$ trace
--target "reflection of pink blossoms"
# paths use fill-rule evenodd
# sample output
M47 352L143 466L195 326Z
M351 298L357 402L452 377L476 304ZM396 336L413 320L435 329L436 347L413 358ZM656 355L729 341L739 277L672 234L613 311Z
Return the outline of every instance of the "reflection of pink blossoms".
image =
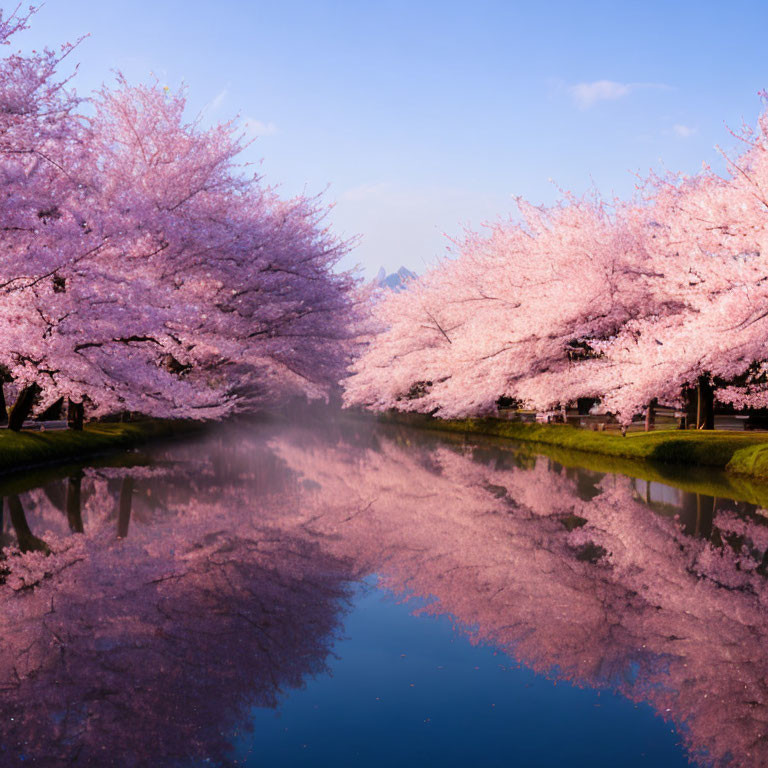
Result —
M268 704L324 663L346 581L376 572L397 593L425 598L427 613L451 615L474 642L493 644L538 671L580 685L611 688L679 723L689 754L747 768L768 763L764 735L768 710L768 664L765 660L768 528L761 519L739 516L722 501L702 529L709 538L687 536L680 521L649 508L629 479L561 469L551 461L494 449L437 443L412 432L372 433L363 425L351 436L326 423L322 439L303 430L272 436L267 449L264 435L221 432L202 445L174 446L167 461L136 473L128 537L118 541L118 504L129 469L89 470L82 481L84 535L67 536L68 520L50 487L21 495L32 531L48 542L54 554L5 552L6 583L2 588L0 683L19 718L0 741L12 745L28 740L42 757L48 743L64 750L72 739L90 756L103 744L125 744L125 723L157 750L161 735L170 753L188 755L179 734L196 734L193 748L226 750L220 726L243 719L249 702ZM203 721L165 696L196 702Z
M428 612L449 614L469 630L471 639L501 647L534 669L583 685L613 687L632 699L649 701L659 713L680 723L691 755L706 753L717 762L759 767L768 761L766 719L768 715L768 668L763 651L768 634L768 582L754 567L768 545L767 526L720 512L714 526L722 525L723 547L684 535L675 520L659 516L638 499L629 479L606 477L596 486L594 499L584 501L574 480L548 468L548 459L537 459L534 469L500 468L476 462L459 450L400 448L385 440L378 450L358 452L354 463L342 446L333 455L322 444L311 450L305 443L279 441L275 448L291 467L318 484L307 496L307 529L338 557L349 557L377 573L395 590L429 599ZM743 549L732 537L732 532L744 537Z
M227 759L233 731L247 721L251 706L275 707L283 692L301 685L305 677L324 670L329 646L336 632L340 603L345 597L346 569L310 543L245 517L238 518L235 533L228 510L190 503L150 528L137 525L128 539L115 541L112 527L97 528L92 535L50 539L52 555L7 553L10 574L1 590L0 647L0 763L5 766L28 764L55 767L73 764L91 766L177 765L205 757L217 762Z

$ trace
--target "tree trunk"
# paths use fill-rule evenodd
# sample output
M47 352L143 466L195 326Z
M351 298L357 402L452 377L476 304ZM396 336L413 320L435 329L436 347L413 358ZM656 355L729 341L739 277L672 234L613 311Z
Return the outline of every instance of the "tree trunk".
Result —
M132 477L125 477L122 482L119 505L118 534L119 539L127 536L130 522L134 481Z
M655 417L656 413L657 399L653 398L649 403L646 411L645 422L645 431L647 432L652 431L655 427Z
M77 403L68 398L67 418L68 428L79 431L83 430L84 414L84 402Z
M714 518L716 509L716 498L703 495L697 493L687 498L684 503L684 530L687 535L708 539L712 536Z
M0 382L0 425L4 425L8 423L8 416L4 392L4 386L1 380Z
M684 424L681 428L685 429L696 428L697 424L696 418L697 416L697 391L695 387L686 387L683 391L683 398L684 404L683 408L684 416L683 418Z
M697 429L714 430L714 390L707 377L700 376L697 386L697 414L696 423Z
M81 508L81 486L82 474L78 471L76 474L68 478L66 494L66 512L69 525L71 531L77 533L83 533L84 529L82 521Z
M8 429L19 432L21 430L24 422L30 415L35 399L40 392L40 388L35 382L23 388L20 392L15 403L10 412L8 422Z
M37 419L41 421L58 420L62 417L64 398L62 397L57 400L44 411L37 415Z
M43 491L45 495L54 507L62 513L66 513L66 495L65 486L60 483L52 483L43 487Z
M50 551L47 544L32 533L28 525L21 501L17 495L10 495L8 498L8 505L11 522L16 534L17 539L20 550L24 553L32 551L39 551L47 553Z

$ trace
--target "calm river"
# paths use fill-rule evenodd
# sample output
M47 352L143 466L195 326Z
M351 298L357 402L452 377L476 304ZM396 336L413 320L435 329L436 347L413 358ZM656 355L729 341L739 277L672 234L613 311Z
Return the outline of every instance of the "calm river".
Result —
M685 493L670 486L562 465L529 449L437 437L404 428L334 420L310 428L253 425L117 456L83 467L61 467L1 480L3 553L0 568L0 766L558 766L768 766L768 518L750 504Z

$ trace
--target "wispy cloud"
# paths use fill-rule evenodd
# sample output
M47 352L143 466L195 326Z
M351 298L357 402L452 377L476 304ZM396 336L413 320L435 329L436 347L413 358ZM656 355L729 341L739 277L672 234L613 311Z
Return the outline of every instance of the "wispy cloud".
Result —
M569 92L577 107L582 110L587 110L600 101L613 101L627 97L634 91L645 89L670 90L671 86L661 83L626 83L608 80L600 80L591 82L583 82L568 87Z
M212 99L203 107L202 114L208 114L217 112L228 97L229 89L225 87Z
M599 101L610 100L616 100L627 96L631 91L631 86L628 84L605 80L588 83L580 83L569 87L569 91L574 101L580 109L587 109Z
M242 122L242 126L246 134L252 138L256 138L264 136L273 135L277 133L277 125L273 122L266 122L250 117L245 117Z
M679 137L684 138L688 138L697 132L697 128L681 124L675 124L672 128L673 132Z

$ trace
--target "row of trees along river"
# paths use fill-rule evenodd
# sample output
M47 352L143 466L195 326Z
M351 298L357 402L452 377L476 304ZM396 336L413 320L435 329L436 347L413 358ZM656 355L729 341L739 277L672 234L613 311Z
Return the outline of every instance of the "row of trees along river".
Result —
M343 386L346 403L379 410L395 408L455 417L491 414L501 400L546 413L588 398L623 423L660 405L679 406L686 391L699 392L699 426L711 428L715 400L737 408L768 406L768 285L766 261L768 206L768 114L738 133L740 152L724 156L729 172L723 177L706 168L694 177L650 175L631 201L567 196L548 209L519 200L519 215L455 243L455 253L400 292L378 297L338 264L351 245L330 233L321 201L305 197L285 199L238 163L245 143L235 121L209 126L185 116L185 95L154 84L134 86L121 77L84 100L61 73L78 46L66 45L58 52L11 53L0 62L0 160L3 239L0 256L0 372L15 402L9 425L18 430L29 413L68 400L72 423L119 412L212 419L269 405L291 396L324 397ZM31 13L1 16L0 40L7 45L30 22Z

